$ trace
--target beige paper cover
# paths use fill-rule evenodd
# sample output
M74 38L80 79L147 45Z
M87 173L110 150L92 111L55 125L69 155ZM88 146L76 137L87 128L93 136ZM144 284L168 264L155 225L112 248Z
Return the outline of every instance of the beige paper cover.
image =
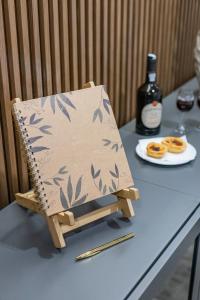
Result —
M84 203L133 185L133 180L129 168L127 160L119 133L107 94L102 86L98 86L93 88L83 89L71 92L30 100L14 104L14 112L19 125L29 152L29 157L32 161L39 191L39 197L48 216L56 213Z

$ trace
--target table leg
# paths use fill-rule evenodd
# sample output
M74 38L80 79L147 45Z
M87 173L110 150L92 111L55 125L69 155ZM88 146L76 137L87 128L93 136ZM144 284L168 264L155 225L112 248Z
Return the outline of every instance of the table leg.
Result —
M190 281L190 286L188 300L200 300L200 234L196 239L195 241L194 248L192 265Z

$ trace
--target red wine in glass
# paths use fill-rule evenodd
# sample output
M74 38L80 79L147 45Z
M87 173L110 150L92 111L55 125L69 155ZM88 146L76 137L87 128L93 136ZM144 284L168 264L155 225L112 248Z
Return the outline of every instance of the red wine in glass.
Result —
M179 99L177 99L177 107L179 110L184 112L189 111L191 110L194 104L194 101L190 101ZM200 99L197 101L199 101L198 104L200 108Z

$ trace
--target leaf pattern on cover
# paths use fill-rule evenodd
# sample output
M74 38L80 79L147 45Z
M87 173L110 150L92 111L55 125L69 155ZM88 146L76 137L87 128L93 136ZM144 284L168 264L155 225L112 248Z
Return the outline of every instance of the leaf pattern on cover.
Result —
M105 195L107 190L107 186L105 185L104 184L103 191L103 195Z
M33 124L33 122L35 118L35 115L37 114L32 114L30 117L29 123L32 124Z
M101 123L103 122L104 115L104 111L105 113L110 115L111 109L111 105L109 99L104 98L102 92L104 91L105 93L105 90L104 85L101 89L101 93L100 100L98 108L96 108L93 114L93 116L92 121L95 122L98 118ZM107 92L106 95L107 97Z
M68 202L66 198L62 188L60 188L60 200L62 205L65 210L69 208Z
M27 123L26 126L30 126L36 128L42 132L43 133L48 134L52 134L48 129L52 127L49 125L45 125L38 127L39 126L35 126L43 120L43 118L36 118L36 113L35 113L31 115L29 121L28 125ZM23 123L27 118L28 117L24 117L23 120L24 120Z
M115 172L117 176L118 178L119 176L119 170L116 164L115 165Z
M26 121L27 117L21 117L19 121L20 123L24 123Z
M88 195L89 194L86 194L83 196L75 202L77 204L75 205L80 205L84 203Z
M60 189L62 198L62 202L61 200L62 204L63 202L68 204L68 208L70 208L76 205L80 205L84 203L86 200L88 196L88 193L81 196L81 193L83 176L80 176L77 181L76 186L75 184L73 189L73 186L71 176L69 176L67 183L67 191L66 196L63 190L64 189ZM74 192L75 190L75 194Z
M91 166L91 173L93 181L94 184L99 191L104 195L108 192L113 193L118 190L119 182L119 169L116 163L115 164L113 169L108 171L109 173L112 177L110 178L111 182L111 186L107 186L101 177L99 179L100 173L100 168L97 173L97 171L95 171L95 168L93 164ZM98 176L95 175L97 174Z
M70 122L71 122L71 120L68 112L64 105L57 99L57 102L58 106L63 114L67 117Z
M118 153L119 149L123 148L123 144L121 142L117 143L119 142L114 142L108 139L102 139L103 142L105 147L107 147L108 145L111 150L115 150L116 153L117 151Z
M48 181L43 181L44 184L48 185L52 185L52 183Z
M115 182L114 183L113 178L111 182L112 182L112 187L114 190L115 192L117 189Z
M107 113L110 114L110 108L109 110L110 102L108 99L103 99L103 105Z
M75 199L76 201L79 196L81 192L82 177L82 175L78 180L76 187L75 195Z
M91 166L91 172L93 179L98 177L100 174L101 170L100 169L95 172L95 170L93 164Z
M66 166L64 166L60 168L58 172L60 174L65 174L69 172L66 170Z
M43 137L44 136L38 136L34 137L30 137L28 140L28 143L31 144L32 144Z
M99 189L101 192L102 188L102 179L100 177L99 184Z
M93 122L95 122L97 118L97 116L102 124L103 119L103 115L101 110L99 109L101 108L98 108L94 111L93 116Z
M103 143L104 141L104 146L107 146L111 144L111 141L107 139L102 139Z
M60 183L65 179L60 176L62 176L68 173L67 169L66 171L66 166L61 166L63 167L60 167L57 173L52 176L48 178L45 178L45 181L43 181L45 184L50 185L55 184L56 186L60 186Z
M47 129L51 128L51 126L47 125L46 125L39 127L36 125L39 123L44 119L42 118L37 118L35 113L30 116L29 123L25 125L28 126L29 126L37 129L41 131L40 132L47 134L51 134ZM40 135L38 136L28 136L27 141L30 146L31 152L34 153L39 152L45 150L49 150L49 148L41 145L33 146L32 145L40 139L44 137L45 136ZM26 117L23 119L27 119Z
M116 178L119 178L119 171L117 166L115 163L114 171L110 170L109 171L112 176Z
M65 95L63 94L61 94L59 95L62 101L66 104L75 109L77 108L75 106L70 99Z
M36 113L32 113L28 121L25 125L25 121L27 120L27 117L25 116L21 118L20 117L20 122L27 127L26 130L27 142L29 146L32 153L36 153L45 150L49 150L49 148L45 146L41 145L37 145L37 147L34 143L43 138L45 136L40 135L36 136L29 136L27 128L29 127L33 127L35 130L35 128L41 132L46 134L50 134L52 133L47 130L48 129L52 127L48 125L46 125L38 127L38 124L44 119L39 117L37 117ZM31 145L34 144L34 146Z
M118 177L113 171L109 171L112 176L116 178L118 178Z
M117 144L114 144L112 147L113 150L117 150L115 151L117 152L119 148Z
M53 94L51 97L50 95L50 100L51 108L54 114L55 114L55 104L56 98Z
M42 121L44 119L42 118L36 119L35 116L36 118L36 114L35 113L31 115L29 123L31 125L35 125Z
M55 177L54 176L53 181L57 186L60 186L60 181L63 181L63 179L59 177Z
M71 203L73 195L73 189L71 180L71 176L69 176L68 180L67 189L67 193L70 204Z
M52 127L49 125L45 125L40 127L39 126L39 130L44 133L47 134L51 135L52 134L48 129Z
M36 114L36 113L32 114L30 117L29 124L33 124Z
M109 189L110 193L113 193L114 191L110 186Z
M47 97L41 97L41 107L43 108L45 104L46 103Z
M49 150L49 148L48 147L40 146L34 146L36 147L32 147L31 150L32 153L36 153L44 150Z
M54 115L56 112L56 103L59 109L68 120L69 121L71 121L70 114L67 108L76 110L76 107L72 101L69 98L66 94L60 93L62 94L58 94L47 97L44 97L40 98L41 102L41 108L44 108L44 106L47 102L47 99L49 99L50 106L53 113Z

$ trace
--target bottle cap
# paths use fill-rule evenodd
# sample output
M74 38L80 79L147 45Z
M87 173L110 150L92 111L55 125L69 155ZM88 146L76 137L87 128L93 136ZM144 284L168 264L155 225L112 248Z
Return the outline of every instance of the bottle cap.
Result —
M147 72L150 72L155 73L156 71L156 66L157 58L155 54L153 53L149 53L147 57Z

